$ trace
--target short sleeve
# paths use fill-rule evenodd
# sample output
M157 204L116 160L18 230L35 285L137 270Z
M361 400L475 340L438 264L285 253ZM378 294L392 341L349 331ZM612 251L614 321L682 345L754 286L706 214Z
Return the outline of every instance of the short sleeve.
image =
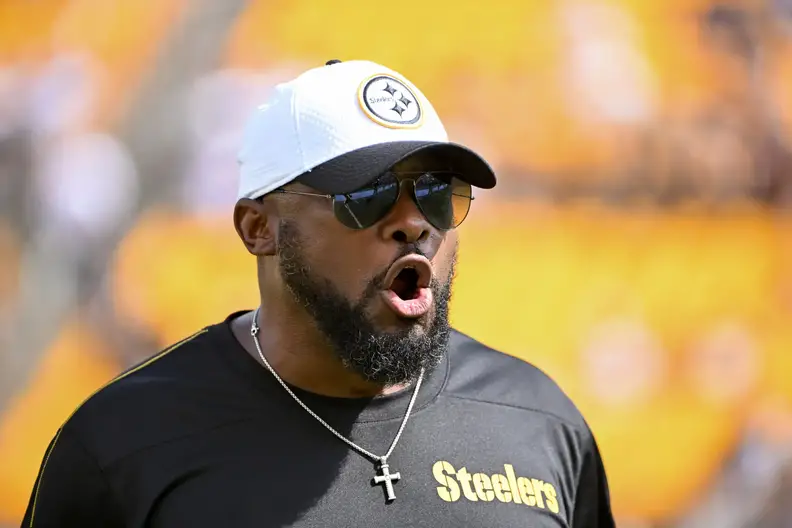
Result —
M62 428L51 442L44 456L31 496L21 528L54 528L79 527L84 528L99 527L110 528L123 525L117 507L100 468L95 460L77 439Z
M616 528L611 508L608 484L603 462L596 442L590 430L586 427L586 437L583 442L582 465L577 485L572 528Z

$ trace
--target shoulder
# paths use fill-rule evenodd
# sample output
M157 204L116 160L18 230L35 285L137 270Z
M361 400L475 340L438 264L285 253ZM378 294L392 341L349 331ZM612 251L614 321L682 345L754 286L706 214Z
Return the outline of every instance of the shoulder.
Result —
M234 383L224 378L225 371L219 367L221 363L212 340L213 327L208 327L166 348L124 372L98 390L77 408L64 424L62 430L79 439L96 457L101 467L130 453L214 426L222 418L212 400Z
M583 432L588 430L586 423L577 407L554 380L539 368L529 362L494 349L454 329L451 337L449 354L451 365L451 372L445 391L447 396L496 405L518 408L530 413L539 413L548 418L565 423Z

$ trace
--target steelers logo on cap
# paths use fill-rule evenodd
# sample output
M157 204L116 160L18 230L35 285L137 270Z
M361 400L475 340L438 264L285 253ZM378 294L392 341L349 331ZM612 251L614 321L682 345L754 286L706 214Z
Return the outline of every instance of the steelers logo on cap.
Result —
M414 92L402 81L390 75L380 74L365 80L360 86L358 95L361 108L368 117L378 124L390 128L418 128L422 123L423 111Z

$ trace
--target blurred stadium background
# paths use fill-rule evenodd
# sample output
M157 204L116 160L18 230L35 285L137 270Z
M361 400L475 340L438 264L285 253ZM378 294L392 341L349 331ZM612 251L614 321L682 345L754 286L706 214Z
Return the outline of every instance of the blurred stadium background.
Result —
M792 99L792 0L633 0L405 0L388 4L343 0L1 0L0 9L0 526L18 526L46 445L62 421L91 392L128 365L236 309L255 307L254 263L235 238L230 215L236 192L235 150L245 117L276 83L332 58L377 60L407 74L434 103L455 139L472 145L492 161L500 175L500 187L476 201L473 213L462 227L463 247L452 317L457 327L488 343L542 366L579 403L600 441L621 528L792 527Z

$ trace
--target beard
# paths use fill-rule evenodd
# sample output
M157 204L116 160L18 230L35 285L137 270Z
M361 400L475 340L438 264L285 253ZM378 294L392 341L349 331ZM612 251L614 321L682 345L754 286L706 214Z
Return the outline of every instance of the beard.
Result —
M359 301L351 302L326 278L314 273L304 257L300 233L294 222L284 222L279 226L278 249L280 272L288 289L300 305L304 307L346 368L350 369L369 381L383 385L398 385L416 380L422 370L430 371L437 366L446 354L450 335L448 311L457 250L452 254L451 269L447 281L441 282L433 277L430 287L433 293L434 303L429 324L424 327L416 323L397 330L387 331L377 329L366 313L366 307L377 300L383 287L386 270L371 279ZM414 245L407 245L398 257L422 252Z

